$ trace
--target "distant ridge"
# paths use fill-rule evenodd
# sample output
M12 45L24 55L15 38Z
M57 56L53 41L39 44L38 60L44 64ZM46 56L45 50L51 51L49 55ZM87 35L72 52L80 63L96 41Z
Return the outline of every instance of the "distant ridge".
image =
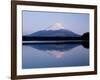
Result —
M43 30L33 33L28 36L30 36L37 37L35 36L40 37L79 37L80 35L68 30L62 29L58 29L60 30Z

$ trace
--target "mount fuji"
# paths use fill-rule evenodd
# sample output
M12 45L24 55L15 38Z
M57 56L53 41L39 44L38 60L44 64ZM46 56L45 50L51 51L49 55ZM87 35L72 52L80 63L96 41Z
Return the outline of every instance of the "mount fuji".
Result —
M77 37L81 36L77 34L72 32L72 31L61 29L59 30L47 30L49 31L45 30L39 31L31 34L30 36L32 36L37 37L35 36L40 37Z
M54 23L56 24L52 25L45 30L41 30L34 33L30 34L30 36L39 37L79 37L80 35L73 32L64 28L63 24L59 23Z

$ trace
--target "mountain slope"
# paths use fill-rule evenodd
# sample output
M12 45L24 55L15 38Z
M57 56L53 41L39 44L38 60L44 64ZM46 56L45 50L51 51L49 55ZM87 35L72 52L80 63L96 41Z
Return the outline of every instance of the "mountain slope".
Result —
M35 36L40 37L77 37L81 36L71 31L63 29L58 29L60 30L43 30L30 34L30 36L34 36L35 38Z

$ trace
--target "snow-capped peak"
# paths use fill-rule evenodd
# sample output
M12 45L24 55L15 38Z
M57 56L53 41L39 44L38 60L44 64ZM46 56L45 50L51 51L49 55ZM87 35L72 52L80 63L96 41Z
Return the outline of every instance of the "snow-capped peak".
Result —
M56 23L48 27L48 30L57 30L64 29L64 27L63 23Z

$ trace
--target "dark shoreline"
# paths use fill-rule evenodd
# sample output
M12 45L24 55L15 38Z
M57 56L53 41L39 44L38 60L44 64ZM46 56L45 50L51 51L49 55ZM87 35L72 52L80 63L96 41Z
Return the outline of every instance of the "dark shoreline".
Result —
M39 45L37 44L42 45L49 45L47 44L52 45L57 45L70 44L76 44L83 45L84 48L89 48L89 41L88 40L84 40L82 41L70 42L62 42L64 41L60 42L47 42L43 41L45 42L41 41L39 43L35 42L36 43L31 43L25 42L27 43L21 43L24 45Z
M65 40L82 40L82 37L35 37L23 36L22 39L24 41L53 41L56 40L54 41Z

